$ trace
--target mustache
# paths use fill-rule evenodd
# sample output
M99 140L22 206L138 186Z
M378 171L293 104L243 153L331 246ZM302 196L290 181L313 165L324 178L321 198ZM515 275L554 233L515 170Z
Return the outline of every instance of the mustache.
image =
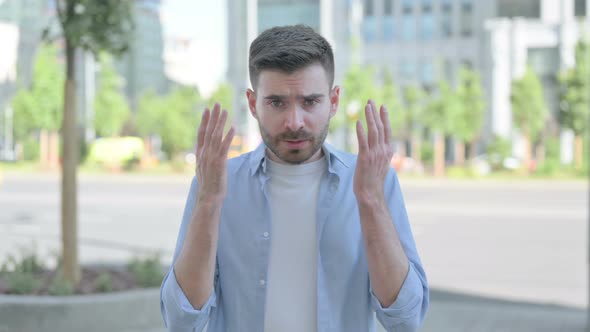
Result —
M298 130L300 131L294 132L290 131L283 133L278 136L278 139L283 140L308 140L314 137L313 136L313 135L303 130Z

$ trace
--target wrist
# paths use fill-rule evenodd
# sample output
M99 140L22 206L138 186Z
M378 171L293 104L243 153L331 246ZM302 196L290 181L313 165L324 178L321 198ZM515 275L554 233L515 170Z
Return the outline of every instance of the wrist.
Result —
M385 201L385 198L383 193L370 192L358 192L360 193L355 193L355 194L359 207L375 208L379 206L382 206Z

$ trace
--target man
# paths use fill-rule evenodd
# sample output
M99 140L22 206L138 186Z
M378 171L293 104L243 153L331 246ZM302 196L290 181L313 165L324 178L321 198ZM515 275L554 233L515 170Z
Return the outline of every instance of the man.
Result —
M256 150L227 161L228 149L234 133L233 127L223 136L227 115L217 103L213 110L205 110L198 133L196 153L197 167L185 208L172 267L161 285L161 310L169 331L201 331L208 321L208 331L375 331L374 311L387 331L416 331L423 321L429 302L427 281L414 243L397 177L389 165L392 155L391 131L386 108L369 101L365 108L367 131L357 122L358 156L338 151L325 142L330 120L337 111L340 88L334 85L334 62L332 50L327 41L310 28L299 25L273 28L264 32L250 45L249 67L252 89L246 91L250 110L258 122L263 142Z

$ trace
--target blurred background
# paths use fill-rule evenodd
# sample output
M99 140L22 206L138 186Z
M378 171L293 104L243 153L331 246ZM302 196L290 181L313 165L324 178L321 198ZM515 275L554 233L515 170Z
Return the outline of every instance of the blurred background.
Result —
M82 271L81 278L102 291L157 286L162 274L156 266L170 264L195 161L193 148L202 110L218 102L228 110L237 133L231 148L231 157L247 152L261 143L257 124L248 111L244 92L249 86L247 63L249 43L263 30L278 25L306 24L325 36L335 49L336 83L343 88L338 114L332 119L328 141L340 149L356 152L354 125L368 97L389 107L396 149L392 164L399 174L413 231L432 289L432 306L423 331L586 331L588 300L588 178L590 105L590 0L227 0L223 1L147 0L94 2L87 0L0 0L0 244L0 332L2 327L2 300L11 294L66 295L82 293L79 277L58 276L65 260L84 265L126 265L136 283L131 286L120 285L105 272L101 279ZM60 170L71 160L80 174L75 196L61 196ZM80 160L68 158L64 142L70 141ZM64 98L68 80L72 82L74 98ZM78 209L68 217L63 215L65 205ZM63 240L68 231L77 241ZM142 327L160 331L160 325ZM64 116L66 108L77 117ZM69 128L66 119L75 119ZM158 312L156 295L153 310Z

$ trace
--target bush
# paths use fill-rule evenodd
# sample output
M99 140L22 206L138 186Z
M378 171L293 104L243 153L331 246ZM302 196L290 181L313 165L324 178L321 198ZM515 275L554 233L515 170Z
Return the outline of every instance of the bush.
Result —
M109 273L107 272L102 272L97 278L94 283L94 285L95 289L99 292L105 293L106 292L112 292L113 290L112 279Z
M0 271L5 272L28 273L37 273L43 271L45 268L37 254L34 246L29 249L20 248L21 256L17 257L13 255L8 255L5 261L0 269Z
M506 138L499 136L495 136L491 143L487 146L486 151L490 165L493 170L500 170L504 168L503 164L505 159L511 156L512 144L510 140Z
M74 294L74 288L72 284L64 278L61 272L57 272L54 277L48 291L50 295L59 296L65 296Z
M160 285L163 279L163 274L160 262L160 257L156 254L157 255L143 259L134 258L128 265L128 269L132 272L136 280L137 284L141 287L156 287Z
M7 272L8 289L9 293L17 294L21 295L30 294L34 293L36 289L40 286L40 283L35 277L32 273L26 272Z
M430 144L422 144L421 147L421 161L426 165L431 165L433 164L434 156L434 150L432 145Z

